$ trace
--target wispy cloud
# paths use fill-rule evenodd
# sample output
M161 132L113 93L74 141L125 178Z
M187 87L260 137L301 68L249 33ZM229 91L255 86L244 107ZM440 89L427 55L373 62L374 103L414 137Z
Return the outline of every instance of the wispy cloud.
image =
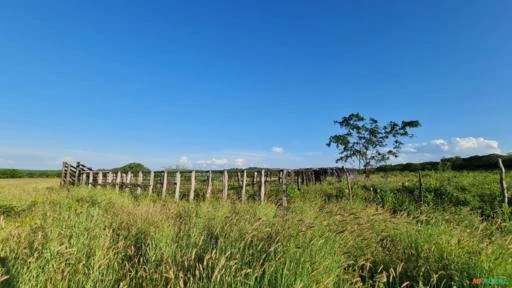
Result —
M283 153L284 151L285 150L281 147L276 146L272 147L271 151L274 153Z

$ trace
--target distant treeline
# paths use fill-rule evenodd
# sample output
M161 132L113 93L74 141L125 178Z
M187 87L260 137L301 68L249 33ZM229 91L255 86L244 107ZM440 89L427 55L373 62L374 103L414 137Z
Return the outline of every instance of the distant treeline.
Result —
M376 171L409 171L411 172L423 170L452 170L456 171L469 170L493 170L498 169L498 158L502 158L505 168L512 168L512 155L488 154L490 155L478 156L473 156L465 158L459 157L454 157L444 158L439 161L435 161L416 163L409 163L390 165L383 165L376 168Z
M62 171L58 170L30 170L8 169L0 169L0 179L11 178L49 178L60 177Z

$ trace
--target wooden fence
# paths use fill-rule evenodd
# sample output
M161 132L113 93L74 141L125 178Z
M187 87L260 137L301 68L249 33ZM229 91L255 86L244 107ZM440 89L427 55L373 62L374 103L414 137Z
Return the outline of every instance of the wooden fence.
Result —
M292 184L301 192L304 186L321 183L328 177L336 177L340 182L345 176L348 181L348 171L342 168L276 169L247 170L236 169L209 171L199 170L180 171L168 170L143 172L145 171L123 173L119 171L95 170L79 162L74 165L64 161L62 165L61 187L78 186L85 186L89 188L104 187L110 187L118 191L130 191L140 195L145 193L149 195L159 195L163 198L172 196L176 201L188 199L189 201L204 200L215 198L224 200L233 199L245 202L250 199L255 199L264 203L268 198L280 199L285 207L287 203L287 187Z

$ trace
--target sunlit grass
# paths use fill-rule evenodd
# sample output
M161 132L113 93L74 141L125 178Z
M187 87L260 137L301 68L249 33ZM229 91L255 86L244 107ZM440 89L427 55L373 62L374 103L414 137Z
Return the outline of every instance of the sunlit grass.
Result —
M136 199L126 192L118 193L108 189L57 189L57 180L0 180L0 242L0 286L5 287L352 287L398 287L404 286L425 287L464 287L469 285L473 277L505 276L512 280L512 245L510 224L497 220L481 221L477 213L468 207L443 212L432 204L417 208L417 213L400 212L367 198L364 185L382 186L398 180L398 175L387 183L381 174L368 182L355 183L356 200L351 204L342 196L326 202L326 195L345 193L339 183L324 184L290 196L289 207L284 209L271 203L263 204L214 201L190 203L186 202L175 203L170 197L163 201L157 196ZM403 177L413 181L414 175Z

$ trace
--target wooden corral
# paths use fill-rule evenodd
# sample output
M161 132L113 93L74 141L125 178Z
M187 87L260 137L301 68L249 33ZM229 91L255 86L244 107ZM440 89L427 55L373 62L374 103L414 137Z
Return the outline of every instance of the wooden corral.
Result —
M348 171L342 167L295 169L235 169L206 171L202 170L189 170L185 171L169 170L144 172L140 171L123 173L106 170L95 170L79 162L74 165L64 161L62 165L61 187L80 186L85 186L89 188L110 187L118 191L132 191L139 195L145 193L149 195L158 195L163 198L173 195L176 201L184 200L195 201L216 198L224 200L235 199L245 202L249 199L256 199L263 203L269 196L268 191L278 192L277 197L282 200L283 206L287 205L287 189L289 185L294 185L300 192L304 186L322 183L328 177L334 177L340 181L349 178Z

